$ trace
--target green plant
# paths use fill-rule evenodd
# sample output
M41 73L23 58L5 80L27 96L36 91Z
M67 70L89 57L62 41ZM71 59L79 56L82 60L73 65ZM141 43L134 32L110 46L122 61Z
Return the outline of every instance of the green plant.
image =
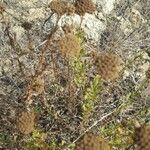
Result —
M126 126L122 125L124 124L114 122L113 124L112 122L100 128L100 134L103 136L108 138L109 140L109 144L111 145L112 149L125 150L125 149L130 147L131 145L132 147L133 142L133 140L132 136L133 138L134 128L133 123L130 119L126 124Z
M87 78L86 75L86 71L87 67L86 63L82 60L82 58L84 55L84 50L82 49L80 53L80 56L75 58L72 62L71 65L73 69L74 75L74 79L73 79L75 83L78 87L84 87L86 83Z
M84 98L83 107L84 115L88 114L92 111L94 107L94 103L96 102L98 95L100 91L101 85L102 84L101 79L99 75L96 75L91 83L89 88L86 89Z
M27 149L30 150L40 150L38 149L43 150L48 150L49 149L49 145L45 142L46 134L38 130L34 130L31 137L27 140Z

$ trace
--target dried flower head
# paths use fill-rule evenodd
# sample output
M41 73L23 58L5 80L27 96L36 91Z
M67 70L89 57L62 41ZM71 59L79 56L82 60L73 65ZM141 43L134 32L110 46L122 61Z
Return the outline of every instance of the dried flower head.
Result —
M28 22L23 22L21 26L26 30L30 30L32 28L32 24Z
M134 138L135 136L134 142L135 140L135 144L136 150L149 150L150 148L150 125L144 125L146 126L142 126L135 129L135 135Z
M18 118L17 123L17 127L20 132L24 134L28 134L32 132L34 128L34 125L35 115L33 111L24 111L22 112L21 112Z
M1 4L0 6L0 14L2 14L5 10L5 9Z
M79 142L76 143L76 150L110 150L110 148L108 144L104 139L97 136L91 133L88 133L84 135L79 141Z
M76 8L75 12L80 15L83 16L86 14L84 13L88 13L92 14L96 9L95 5L94 4L91 0L76 0L75 5L75 10Z
M66 13L67 15L71 15L75 13L75 9L74 5L70 4L69 2L67 6Z
M149 68L146 72L146 75L147 79L150 79L150 66Z
M61 53L63 57L72 58L79 56L81 48L80 46L80 42L78 38L73 34L71 33L67 33L69 34L65 34L65 36L61 38L58 42L58 48L59 48Z
M44 79L40 76L36 77L34 77L32 81L32 87L31 85L32 90L32 94L36 96L42 93L43 93L44 89L44 85L45 85Z
M113 80L119 77L119 74L123 67L123 62L122 60L118 55L110 53L99 53L101 54L97 54L93 56L94 64L96 67L98 74L105 80Z
M73 31L73 25L71 25L65 24L62 28L65 34L72 33Z
M60 16L64 15L65 14L70 15L74 13L75 11L75 7L70 3L64 0L54 0L49 4L51 5L49 5L53 13L55 13L59 15Z

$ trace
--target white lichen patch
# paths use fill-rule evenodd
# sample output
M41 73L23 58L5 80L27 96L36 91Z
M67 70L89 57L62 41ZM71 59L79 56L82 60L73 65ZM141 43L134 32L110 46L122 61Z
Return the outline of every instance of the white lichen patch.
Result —
M130 13L129 20L133 26L134 27L139 28L142 23L144 23L144 19L143 19L141 14L140 13L140 12L135 9L132 9L132 12Z
M103 12L106 14L110 14L111 12L114 8L114 4L116 0L97 0L97 4L102 6Z
M45 9L43 8L33 8L29 9L29 14L25 17L27 21L30 21L28 22L33 21L37 19L44 19L45 17Z
M90 42L94 44L94 43L98 42L100 33L105 30L106 27L104 23L98 19L93 15L92 14L88 14L86 13L84 17L83 16L83 20L81 24L81 18L79 15L69 16L65 16L67 15L62 16L58 23L59 26L64 26L65 24L69 24L69 25L73 24L75 27L79 27L81 25L81 29L82 27L85 33L86 38L90 40ZM53 21L52 19L52 22L56 22L56 18L55 17Z
M65 16L67 15L62 16L59 22L58 23L59 26L64 26L65 24L69 24L69 25L73 24L75 26L79 26L81 22L81 17L78 15L74 14L73 16Z
M36 2L38 2L38 0L20 0L22 1L19 0L18 3L20 6L25 7L34 7Z
M96 42L99 40L99 36L101 32L105 30L106 27L105 24L98 19L94 16L90 14L86 14L84 17L82 24L82 26L81 26L84 30L87 35L87 38L90 40L92 40Z
M12 26L12 31L15 33L16 37L17 40L21 39L21 38L23 35L25 31L24 28L20 27L22 26L17 26L17 25L13 27Z

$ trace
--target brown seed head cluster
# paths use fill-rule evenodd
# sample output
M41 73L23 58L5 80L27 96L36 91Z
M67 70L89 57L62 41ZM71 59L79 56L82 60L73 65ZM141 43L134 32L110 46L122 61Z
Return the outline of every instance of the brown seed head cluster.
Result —
M5 10L5 9L0 3L0 14L2 14Z
M18 118L17 123L17 127L19 131L23 134L28 134L32 132L34 128L34 124L35 116L34 112L30 111L32 112L27 111L23 111L23 113L22 111Z
M79 142L76 143L76 150L110 150L110 148L108 144L104 139L97 136L91 133L88 133L84 135L79 141Z
M32 28L32 24L28 22L23 22L21 26L26 30L30 30Z
M96 67L98 74L105 80L113 80L119 77L119 74L123 67L123 62L121 58L115 54L109 53L99 53L101 54L97 54L93 56L94 64Z
M146 75L147 79L150 79L150 66L149 68L146 72Z
M55 13L59 15L60 16L64 15L65 14L70 15L74 13L75 11L75 7L70 3L64 0L54 0L49 4L51 5L49 5L53 13Z
M42 93L43 93L44 89L44 85L45 85L44 79L40 76L36 77L32 79L32 84L31 89L32 87L31 91L32 89L32 95L35 95L36 96Z
M72 33L74 29L73 30L73 25L71 25L65 24L62 28L65 34Z
M146 126L142 126L140 127L135 129L135 145L136 149L134 150L149 150L150 148L150 125L144 125Z
M88 13L92 14L96 9L96 8L94 4L91 0L76 0L75 5L75 12L79 15L83 16L86 14L84 13Z
M65 34L65 36L61 38L58 42L58 47L63 57L72 58L79 56L81 48L80 46L80 42L78 38L72 33L67 33L69 34Z

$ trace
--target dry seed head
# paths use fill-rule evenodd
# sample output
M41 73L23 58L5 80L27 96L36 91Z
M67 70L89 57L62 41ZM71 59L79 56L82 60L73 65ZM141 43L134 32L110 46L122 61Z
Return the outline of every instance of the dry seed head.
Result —
M146 72L146 75L147 79L150 79L150 66L149 68Z
M76 144L76 150L110 150L110 148L108 144L104 139L97 136L91 133L88 133L84 135Z
M21 26L26 30L30 30L32 28L32 24L28 22L23 22Z
M44 79L40 76L33 78L32 83L32 87L31 85L32 90L32 94L36 96L42 93L43 93L44 89L44 85L45 85Z
M135 134L134 139L135 137L134 142L135 140L135 145L136 149L134 150L149 150L150 148L150 125L144 125L146 126L142 126L140 127L135 129Z
M92 14L96 9L96 8L94 4L92 1L93 0L76 0L75 5L75 10L76 8L75 12L79 15L83 16L86 14L84 13L88 13Z
M5 9L1 4L0 6L0 14L2 14L5 10Z
M96 67L98 74L105 80L113 80L119 77L120 71L121 71L123 67L122 63L123 65L123 61L122 60L118 55L110 53L99 53L101 54L97 54L93 56L94 64Z
M32 132L34 128L34 125L35 115L33 111L25 111L21 112L17 120L17 127L19 131L23 134L28 134Z
M65 34L72 33L73 31L73 25L71 25L65 24L62 28Z
M75 13L75 9L74 5L73 5L69 3L68 4L66 10L66 14L69 15L71 15Z
M67 33L69 34L65 34L65 36L61 38L58 42L58 47L63 57L72 58L79 56L81 48L80 46L80 42L78 38L73 34L71 33Z
M71 4L68 2L64 0L54 0L49 4L51 5L49 5L53 13L55 13L59 15L60 16L61 16L65 14L70 15L74 13L75 11L75 7Z

